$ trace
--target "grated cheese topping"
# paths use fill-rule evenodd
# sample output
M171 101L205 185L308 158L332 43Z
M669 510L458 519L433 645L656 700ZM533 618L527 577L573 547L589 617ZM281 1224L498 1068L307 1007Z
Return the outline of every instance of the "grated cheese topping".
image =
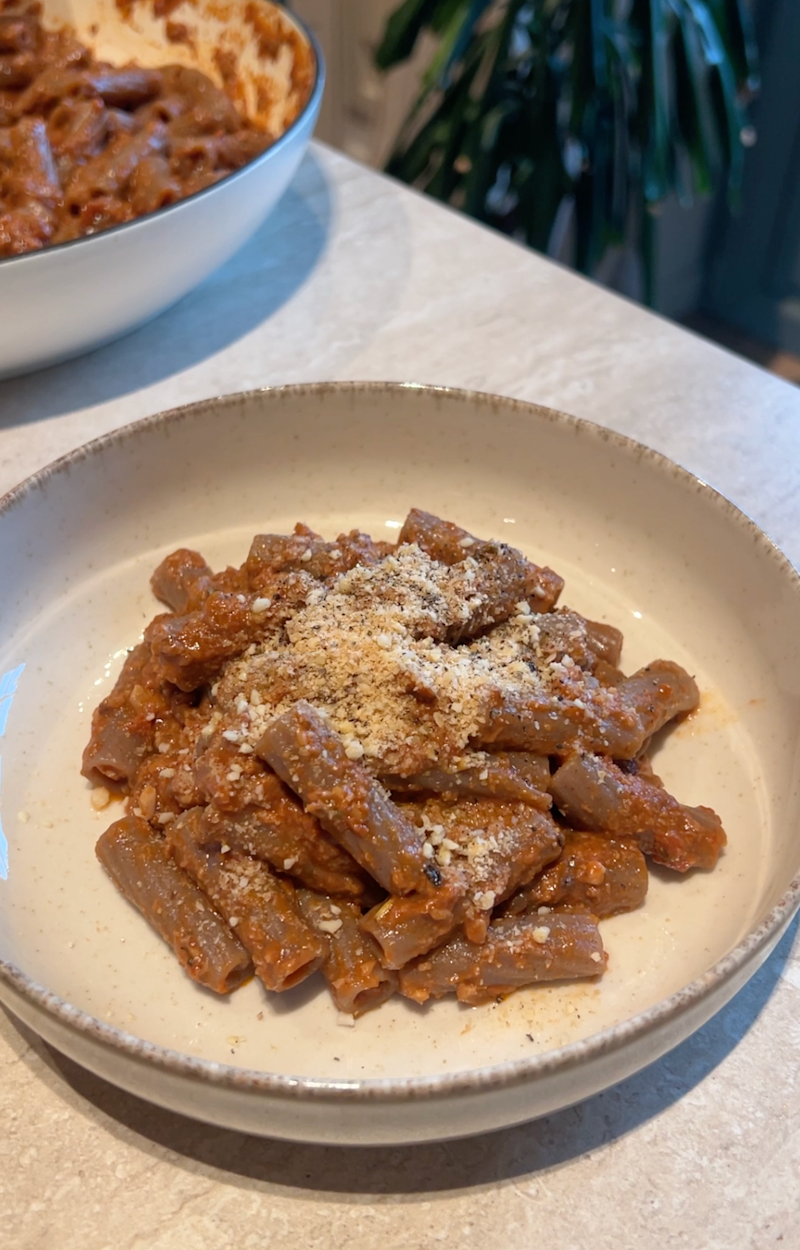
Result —
M208 735L221 725L223 738L250 754L270 721L302 698L313 704L343 740L348 758L409 774L431 765L454 766L498 702L516 698L574 699L585 690L586 675L562 646L574 634L577 646L584 623L569 613L560 614L556 642L526 602L516 605L513 617L470 643L455 646L447 642L487 600L475 587L477 563L468 555L454 566L443 565L410 543L373 566L358 565L324 585L312 587L305 603L281 629L276 627L242 657L230 662L216 686L216 708L205 730Z

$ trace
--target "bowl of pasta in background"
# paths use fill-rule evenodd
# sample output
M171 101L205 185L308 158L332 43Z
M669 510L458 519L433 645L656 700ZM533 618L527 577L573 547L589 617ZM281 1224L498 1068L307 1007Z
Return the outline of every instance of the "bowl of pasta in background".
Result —
M0 501L0 818L0 1000L49 1043L108 1080L162 1106L214 1124L291 1140L336 1143L401 1143L461 1136L522 1122L578 1102L643 1068L699 1028L736 993L772 951L800 904L797 768L800 737L800 578L749 518L691 474L631 440L552 410L497 397L422 386L355 383L286 387L207 401L151 418L105 436L38 473ZM355 1021L341 1018L315 978L275 996L253 981L220 999L188 979L167 947L111 885L94 855L95 842L114 816L95 810L79 765L94 705L111 690L125 658L158 608L148 581L157 562L178 546L199 549L214 568L242 562L255 532L289 533L299 519L330 538L354 526L391 542L412 505L452 518L474 533L506 541L565 577L564 604L624 630L624 671L669 656L696 676L701 707L660 741L654 763L667 788L687 803L711 805L722 817L729 843L713 872L653 873L644 906L601 923L609 964L602 978L533 986L475 1008L445 998L421 1007L397 996Z
M124 5L111 0L44 0L41 21L46 30L69 29L100 60L117 68L132 65L148 71L172 64L203 72L231 97L239 113L274 139L266 149L215 182L176 200L162 193L152 166L146 160L137 174L143 215L93 233L13 255L0 255L0 378L22 373L73 357L120 337L171 306L232 256L268 216L290 183L313 133L324 86L322 53L312 34L292 15L265 0L184 0L176 6L140 0ZM52 89L67 142L96 119L65 115L80 95L56 78ZM17 187L13 167L0 163L0 208L27 202L31 184L27 173ZM116 129L125 129L125 118L112 93L103 99ZM50 98L27 117L27 125L54 108ZM3 204L3 177L11 181L11 198ZM37 156L33 192L42 183ZM46 153L42 167L54 170L52 154ZM0 243L5 228L0 210ZM81 204L67 205L77 215Z

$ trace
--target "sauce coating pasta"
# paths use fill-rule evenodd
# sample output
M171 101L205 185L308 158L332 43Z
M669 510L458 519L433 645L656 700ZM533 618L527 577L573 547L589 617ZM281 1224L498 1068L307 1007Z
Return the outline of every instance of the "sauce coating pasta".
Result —
M675 663L658 659L628 677L621 669L622 634L557 604L564 581L506 544L482 541L449 522L412 509L395 547L354 531L329 543L301 524L291 536L257 535L242 566L214 573L198 553L183 549L170 554L153 573L152 588L169 610L153 619L94 718L82 770L93 781L125 792L129 814L101 838L102 861L124 893L125 873L115 873L115 838L128 837L135 818L142 865L168 860L232 931L268 990L281 991L320 970L339 1009L359 1016L398 992L420 1003L449 993L474 1006L538 982L598 976L608 962L598 927L601 918L639 907L647 892L647 859L678 872L713 868L726 840L719 817L707 807L688 807L669 795L648 764L651 736L699 703L694 679ZM179 928L180 902L172 902L169 930L157 905L158 887L139 884L135 903L162 937ZM213 966L214 946L203 952L203 983L225 993L239 982ZM181 960L191 976L197 961Z
M42 27L40 5L0 1L0 257L16 255L93 234L150 213L208 187L257 157L278 137L246 120L230 97L199 70L175 64L156 69L127 65L119 69L98 59L67 27L54 31ZM296 82L297 110L306 102L311 86L307 66ZM236 83L232 68L223 64L225 85L235 97Z

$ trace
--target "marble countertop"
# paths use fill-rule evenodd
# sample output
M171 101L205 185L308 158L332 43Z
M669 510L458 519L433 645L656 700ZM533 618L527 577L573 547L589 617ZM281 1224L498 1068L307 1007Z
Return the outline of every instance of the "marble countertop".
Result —
M800 1036L800 945L796 921L776 952L742 992L700 1032L658 1063L600 1096L542 1121L475 1139L417 1147L342 1150L268 1142L196 1124L121 1093L50 1050L0 1011L0 1239L13 1250L297 1250L415 1250L439 1245L464 1250L535 1246L539 1250L667 1249L742 1250L800 1246L800 1083L796 1059ZM800 564L800 391L316 144L285 199L260 232L229 264L169 313L114 346L49 371L0 384L0 493L52 459L100 433L175 404L261 385L332 379L410 380L470 387L550 404L635 437L677 460L734 499Z

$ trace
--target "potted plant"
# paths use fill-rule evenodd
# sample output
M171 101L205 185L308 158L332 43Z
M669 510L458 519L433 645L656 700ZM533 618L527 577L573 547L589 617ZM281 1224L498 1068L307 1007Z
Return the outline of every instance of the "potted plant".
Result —
M437 40L417 100L403 126L386 168L393 175L542 251L565 255L583 272L595 276L612 248L626 250L640 265L644 295L652 302L651 217L670 193L685 205L726 183L730 206L738 205L745 149L756 138L745 112L758 87L757 55L747 0L405 0L389 19L375 59L383 70L407 59L426 30Z

